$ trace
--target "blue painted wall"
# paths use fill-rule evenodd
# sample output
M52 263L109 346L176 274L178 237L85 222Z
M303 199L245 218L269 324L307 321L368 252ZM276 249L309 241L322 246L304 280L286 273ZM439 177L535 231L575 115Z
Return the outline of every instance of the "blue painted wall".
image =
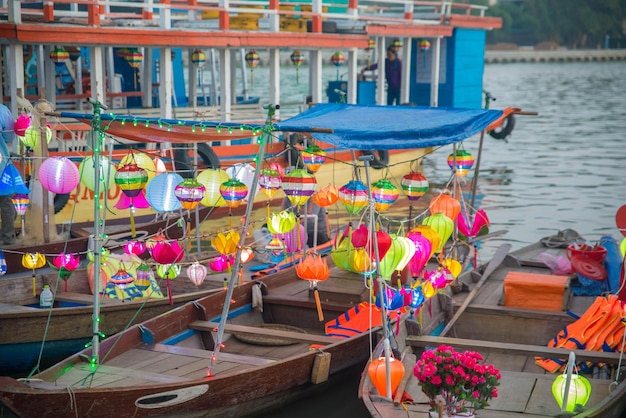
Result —
M439 94L439 107L447 107L478 108L482 107L482 93L486 31L479 29L464 29L456 28L452 37L441 39L441 54ZM430 106L430 86L433 46L426 52L419 50L418 44L419 40L413 40L412 53L411 79L413 83L410 87L410 101L422 106Z

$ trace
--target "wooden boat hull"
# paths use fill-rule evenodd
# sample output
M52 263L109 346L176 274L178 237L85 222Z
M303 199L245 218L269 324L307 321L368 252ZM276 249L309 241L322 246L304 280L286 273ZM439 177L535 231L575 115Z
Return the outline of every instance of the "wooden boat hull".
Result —
M265 284L263 317L282 324L318 330L319 334L304 334L305 341L321 341L322 349L299 345L281 350L297 350L284 358L262 359L246 351L238 356L228 353L218 355L218 367L213 377L206 377L212 351L168 345L167 341L188 334L197 321L215 321L221 314L224 298L223 291L192 303L186 304L125 331L102 342L100 350L106 357L96 374L91 387L73 386L71 390L72 402L68 402L68 389L62 387L57 377L75 379L71 374L90 367L84 360L92 355L89 349L77 354L36 376L43 382L27 384L7 378L0 378L0 401L20 416L58 417L72 415L96 417L133 416L245 416L279 406L288 400L311 391L326 389L345 372L364 365L368 356L369 334L363 333L349 339L337 339L323 336L324 322L319 321L313 297L307 289L307 283L294 277L294 269L287 269L260 279ZM325 320L331 320L362 299L367 293L358 277L351 280L342 276L342 288L347 284L356 290L341 294L320 282ZM233 289L231 316L250 312L252 281ZM328 365L329 380L319 384L312 383L312 374L319 372L319 356L330 357ZM120 373L135 384L110 387L98 385L106 380L120 379L121 375L114 377L109 373ZM219 364L219 355L245 359L250 365L229 369L229 357ZM148 371L138 371L139 363L151 363ZM123 364L134 352L138 353L133 364ZM232 337L226 343L226 347L233 346Z
M406 391L414 401L403 405L398 396L392 402L377 396L366 372L362 375L359 396L373 418L394 418L401 417L418 418L427 417L431 406L412 375L416 360L425 349L443 344L451 346L458 351L476 351L482 354L487 363L492 363L502 374L497 397L491 400L487 408L476 412L477 417L490 417L506 418L527 416L532 418L561 416L559 407L553 398L551 388L556 375L547 372L535 363L535 357L567 359L571 350L546 347L546 343L574 321L565 311L554 311L509 307L500 305L503 295L503 281L510 271L549 275L549 271L537 255L546 251L555 256L564 255L564 251L535 244L512 253L479 288L470 300L460 303L468 294L455 295L455 306L464 307L451 328L454 332L454 337L423 334L414 336L406 332L396 339L399 351L410 354L404 356L406 378L398 391L401 395ZM623 417L626 410L626 380L619 382L589 377L592 387L591 397L584 412L566 416L593 417ZM581 350L574 350L578 361L615 365L619 363L619 352L605 352ZM595 298L582 296L569 297L563 296L568 310L578 315L582 315ZM460 280L472 287L479 283L480 274L472 272Z

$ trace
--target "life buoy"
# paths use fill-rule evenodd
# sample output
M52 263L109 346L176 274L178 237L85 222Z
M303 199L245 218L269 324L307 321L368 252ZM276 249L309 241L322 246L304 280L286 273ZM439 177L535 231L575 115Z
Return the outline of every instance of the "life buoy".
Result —
M375 169L382 169L387 167L389 162L389 152L385 150L374 150L372 151L362 151L362 155L372 155L374 158L370 162L370 166Z
M515 119L513 114L509 114L504 120L501 127L495 129L489 132L489 135L496 139L502 140L503 139L510 135L515 125Z
M215 169L220 169L220 162L219 158L211 146L205 143L198 143L197 148L198 155L200 156L206 168Z

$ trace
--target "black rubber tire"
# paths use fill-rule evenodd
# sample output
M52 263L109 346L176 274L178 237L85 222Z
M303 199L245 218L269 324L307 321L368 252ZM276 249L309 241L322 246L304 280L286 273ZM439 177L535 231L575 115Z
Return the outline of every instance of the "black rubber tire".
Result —
M389 152L386 150L375 150L373 151L362 151L363 155L372 155L374 158L370 162L370 166L375 169L382 169L387 167L389 162Z
M54 213L57 214L65 207L69 200L70 195L68 194L55 194L54 199Z
M220 169L220 162L219 158L211 146L205 143L198 143L197 148L198 155L200 156L203 161L205 168L210 169Z
M301 136L291 133L293 134L289 134L288 138L284 140L285 146L287 150L285 154L285 161L289 166L293 166L297 168L303 168L304 165L300 156L300 151L296 145L299 144L303 144L304 140Z
M501 127L495 129L489 132L489 135L496 139L501 140L505 139L506 137L510 135L514 128L515 124L515 118L513 114L509 114L505 119Z
M186 145L180 145L174 152L174 163L175 171L184 178L190 178L194 177L194 171L190 161L188 153L188 149Z

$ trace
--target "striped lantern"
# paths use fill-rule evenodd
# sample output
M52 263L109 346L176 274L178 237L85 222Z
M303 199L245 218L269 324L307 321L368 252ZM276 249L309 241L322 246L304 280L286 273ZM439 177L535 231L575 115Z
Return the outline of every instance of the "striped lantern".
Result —
M259 177L259 185L261 190L265 195L268 199L272 199L276 193L281 187L281 181L282 177L280 173L276 170L271 168L265 168L261 170Z
M422 39L418 44L418 46L421 52L427 52L430 48L431 44L428 40L424 39Z
M403 43L401 39L395 38L390 45L393 50L397 52L397 51L403 47Z
M81 51L80 47L70 46L71 47L66 47L66 51L67 50L69 55L69 59L73 62L77 61L81 56Z
M428 189L429 185L428 181L426 177L420 173L416 172L412 172L402 177L401 184L402 190L410 201L416 201L420 199L425 193Z
M242 181L232 178L227 181L221 184L219 190L220 194L226 203L228 207L232 209L238 207L246 197L248 193L248 188Z
M353 215L360 213L368 204L368 194L366 186L360 180L351 180L351 181L339 189L339 199L349 213Z
M248 52L245 56L245 60L247 65L251 70L251 85L254 85L254 81L253 72L254 68L257 67L260 61L260 57L258 53L253 50Z
M386 211L393 203L395 203L399 196L398 188L394 185L387 179L382 179L372 184L372 198L374 199L375 203L376 210L380 212Z
M139 69L143 60L143 56L141 52L137 49L133 49L128 52L124 55L124 58L132 68L137 69Z
M316 185L317 183L315 177L303 169L296 169L284 176L282 183L282 187L287 197L292 204L297 206L306 204L306 203L315 191Z
M17 215L22 216L24 216L28 207L30 202L29 195L27 194L14 194L12 197L12 201L17 213Z
M449 166L455 173L457 177L462 177L466 176L469 171L472 167L474 163L474 156L463 149L458 149L455 153L451 153L447 158L447 162Z
M148 172L134 163L130 163L118 168L117 172L115 175L115 182L124 194L125 195L130 198L137 197L147 184L148 180Z
M296 82L299 83L299 67L303 64L304 60L304 55L301 51L297 50L290 55L291 62L293 63L296 68Z
M327 153L317 145L310 145L301 153L303 162L306 166L308 170L314 173L318 171L319 169L325 162Z
M57 47L51 51L49 56L51 60L56 66L60 66L62 65L70 59L70 55L64 48L60 47Z
M154 279L154 273L148 264L142 263L137 267L136 272L136 276L135 285L139 290L144 291L151 287L151 283Z
M374 38L369 38L368 41L368 47L365 49L368 51L374 50L376 45L376 42Z
M191 62L196 66L199 66L206 62L207 57L205 53L201 50L199 49L195 49L192 53L190 57Z
M123 268L120 268L113 276L109 277L109 281L116 285L118 287L122 289L127 287L131 283L136 279Z
M340 52L336 52L331 56L330 60L333 65L337 67L340 67L344 65L345 59L344 55Z
M191 178L185 179L175 187L174 191L176 198L180 201L181 205L184 209L191 210L198 206L198 205L204 196L205 192L205 187L195 179Z

